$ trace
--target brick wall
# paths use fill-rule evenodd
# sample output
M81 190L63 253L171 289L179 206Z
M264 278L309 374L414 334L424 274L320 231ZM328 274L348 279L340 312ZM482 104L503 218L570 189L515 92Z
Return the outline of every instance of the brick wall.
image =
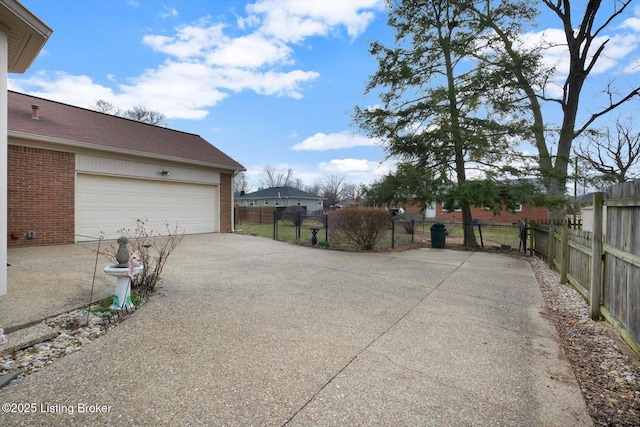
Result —
M540 220L548 220L548 209L545 207L536 207L522 206L522 210L517 212L511 212L507 210L501 210L499 215L494 215L493 211L472 207L471 211L473 219L477 219L482 223L505 224L510 224L517 223L518 219ZM443 210L441 205L437 203L436 214L437 221L445 221L462 222L462 212L458 211L450 212Z
M75 222L74 218L75 170L75 154L50 150L8 145L8 246L67 244L74 243ZM27 231L35 231L36 235L35 239L28 239L26 235Z
M233 185L232 181L233 179L231 174L220 173L220 232L224 233L228 233L232 232L232 197Z
M549 219L548 208L543 206L539 207L533 207L524 205L521 211L515 212L511 212L507 210L501 210L499 215L494 215L492 211L474 207L471 208L472 218L477 219L482 223L505 224L511 224L516 223L519 219L540 220L545 220ZM428 218L428 220L447 222L462 222L462 212L448 212L442 208L442 204L436 203L436 218ZM416 213L420 212L423 216L425 211L421 211L421 206L415 203L410 203L404 206L405 211L409 213Z

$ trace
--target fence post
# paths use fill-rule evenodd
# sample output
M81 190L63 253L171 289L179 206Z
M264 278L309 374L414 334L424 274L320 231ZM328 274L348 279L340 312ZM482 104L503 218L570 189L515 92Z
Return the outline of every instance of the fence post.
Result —
M328 230L329 226L328 219L328 214L325 214L325 242L328 242Z
M560 266L560 284L567 284L568 262L568 252L569 248L568 243L568 224L565 220L562 225L561 238L561 243Z
M529 246L530 256L534 256L535 233L534 226L535 224L533 220L529 220Z
M594 214L593 221L591 270L590 297L590 315L592 320L598 320L600 316L600 310L602 290L602 267L603 263L602 254L603 244L602 246L603 226L603 193L596 191L593 195L593 210Z
M273 240L277 240L277 212L275 209L273 212Z
M480 223L478 221L478 228L479 234L481 245L481 246L484 250L484 245L482 231ZM470 226L473 228L473 225Z
M395 245L395 217L391 217L391 248L394 249Z
M554 269L554 251L555 241L554 243L555 238L554 236L555 232L554 223L553 221L549 221L548 226L548 231L549 235L548 240L548 264L549 268Z

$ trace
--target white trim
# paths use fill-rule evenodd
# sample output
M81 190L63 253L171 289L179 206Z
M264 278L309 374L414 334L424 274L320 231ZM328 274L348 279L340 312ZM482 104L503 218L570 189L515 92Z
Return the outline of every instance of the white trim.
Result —
M0 29L0 296L7 294L7 233L8 211L7 207L8 201L8 138L7 134L8 124L8 96L7 92L8 64L8 34Z

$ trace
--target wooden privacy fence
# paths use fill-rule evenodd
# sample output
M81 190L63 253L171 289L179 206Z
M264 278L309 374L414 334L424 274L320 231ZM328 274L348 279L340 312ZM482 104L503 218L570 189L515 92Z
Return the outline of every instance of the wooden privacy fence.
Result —
M546 261L550 267L559 271L561 283L569 283L589 302L591 317L595 319L604 318L612 325L635 352L640 356L640 180L611 186L605 193L593 193L593 231L571 230L566 222L530 222L530 253Z
M257 207L253 206L249 207L235 206L234 212L235 216L235 223L237 224L246 221L262 223L273 223L275 207Z

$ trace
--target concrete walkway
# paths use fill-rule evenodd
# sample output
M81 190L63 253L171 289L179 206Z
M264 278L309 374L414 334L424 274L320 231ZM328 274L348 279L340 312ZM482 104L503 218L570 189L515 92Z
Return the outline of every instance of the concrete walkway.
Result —
M306 248L254 237L216 234L186 237L170 258L163 274L164 284L150 301L100 339L39 372L12 382L0 390L0 403L34 403L35 413L0 413L1 425L121 425L160 426L193 425L257 426L436 425L582 426L593 425L570 367L559 346L555 329L539 314L544 301L528 262L495 254L428 249L391 253L350 253ZM54 312L65 306L58 300L85 302L93 273L94 254L88 250L73 262L83 273L82 285L53 284L60 276L59 269L70 269L61 253L78 251L76 246L10 251L9 302L25 301L18 294L30 288L47 288L46 294L33 290L26 305L9 307L0 296L0 321L5 327L38 317L44 308L55 305ZM98 293L111 293L116 284L107 279ZM24 262L23 257L41 249L38 261ZM100 261L97 275L103 280L106 260ZM47 268L40 265L46 252L50 261Z

